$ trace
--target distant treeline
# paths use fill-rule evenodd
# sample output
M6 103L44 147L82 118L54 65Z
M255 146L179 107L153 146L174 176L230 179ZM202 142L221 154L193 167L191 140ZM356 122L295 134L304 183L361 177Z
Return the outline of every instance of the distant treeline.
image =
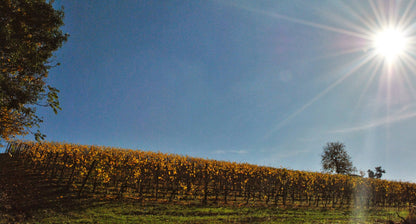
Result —
M335 207L362 206L370 207L391 206L408 206L416 204L416 184L405 182L390 181L364 178L356 176L326 174L314 172L296 171L280 168L267 167L248 164L204 159L184 156L136 150L128 150L116 148L47 142L38 143L34 142L13 141L8 144L6 152L36 173L40 173L53 182L67 188L79 196L86 196L90 195L101 196L131 197L141 200L188 201L199 201L204 204L209 203L275 205L331 206Z

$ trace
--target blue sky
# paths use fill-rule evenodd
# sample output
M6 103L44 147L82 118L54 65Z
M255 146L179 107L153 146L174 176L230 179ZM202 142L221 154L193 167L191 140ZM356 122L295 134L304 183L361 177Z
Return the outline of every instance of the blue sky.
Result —
M45 120L41 129L49 141L60 141L83 144L90 144L156 151L309 171L321 171L320 156L326 143L333 141L343 142L357 169L365 171L381 165L387 172L384 178L416 182L415 144L416 112L412 50L410 43L404 56L387 65L387 60L373 51L371 36L386 26L386 22L404 28L409 39L414 35L414 6L404 2L374 1L223 1L55 1L56 7L64 6L65 17L63 30L71 35L68 41L56 54L55 60L62 65L51 70L49 82L60 90L60 100L63 110L57 115L46 109L39 110Z

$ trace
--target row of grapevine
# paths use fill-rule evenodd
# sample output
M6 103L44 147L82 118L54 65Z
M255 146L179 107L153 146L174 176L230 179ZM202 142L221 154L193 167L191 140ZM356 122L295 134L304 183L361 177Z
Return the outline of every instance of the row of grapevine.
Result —
M364 178L344 175L334 175L274 168L247 164L203 159L184 156L136 150L128 150L115 148L46 142L39 143L31 142L14 141L9 143L6 152L32 170L75 192L80 196L84 194L126 196L142 199L161 200L199 200L203 203L220 202L224 203L267 204L285 205L290 204L313 206L343 206L358 205L371 207L386 206L407 206L416 203L416 184Z

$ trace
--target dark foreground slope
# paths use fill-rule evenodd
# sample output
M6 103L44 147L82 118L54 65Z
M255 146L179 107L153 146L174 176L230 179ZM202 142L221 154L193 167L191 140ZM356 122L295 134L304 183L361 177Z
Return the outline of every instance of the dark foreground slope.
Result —
M29 170L25 170L21 164L17 161L12 159L8 154L0 154L0 219L2 223L11 222L20 222L31 218L36 213L41 210L54 209L62 203L58 203L58 197L65 193L60 188L55 186L51 183L43 179L41 175L32 174Z
M45 179L42 175L34 173L29 169L25 168L19 161L14 159L8 154L0 154L0 223L26 223L39 222L44 218L54 216L61 213L64 214L70 212L79 212L92 205L95 199L85 199L76 198L72 192L63 187L58 185L52 181ZM52 223L61 223L59 220Z

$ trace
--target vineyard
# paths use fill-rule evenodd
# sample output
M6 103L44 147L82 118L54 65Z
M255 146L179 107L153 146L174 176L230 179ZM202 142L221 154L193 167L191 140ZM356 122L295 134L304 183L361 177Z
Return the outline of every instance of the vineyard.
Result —
M376 207L402 207L416 204L416 184L411 183L364 178L356 176L325 174L259 166L250 164L210 160L170 154L115 148L46 142L39 143L33 142L13 141L8 144L6 151L11 157L35 173L40 174L58 185L63 186L75 193L79 197L91 195L102 197L128 197L140 200L187 201L198 201L203 204L216 203L247 205L253 204L260 205L302 205L312 207L340 207L361 206L369 208Z

